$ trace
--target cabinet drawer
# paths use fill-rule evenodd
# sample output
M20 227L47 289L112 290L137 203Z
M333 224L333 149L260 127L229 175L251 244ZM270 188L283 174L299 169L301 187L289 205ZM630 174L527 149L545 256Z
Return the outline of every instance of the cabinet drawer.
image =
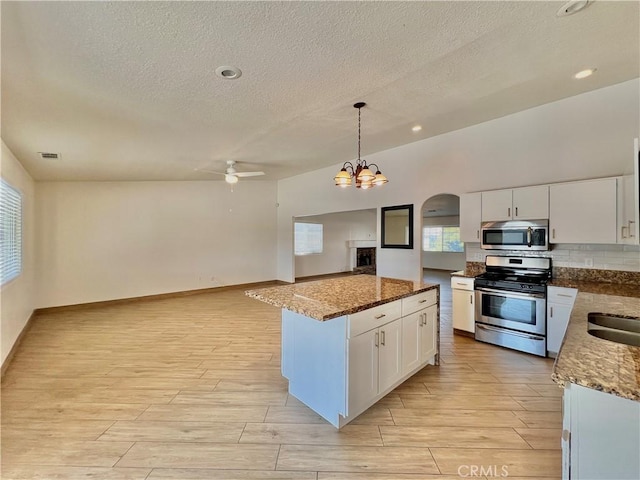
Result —
M547 299L548 303L551 303L567 305L573 305L577 294L577 289L573 288L558 287L554 287L550 286L547 290Z
M398 318L401 316L401 300L391 302L366 310L352 314L348 316L349 331L348 333L349 339L362 333L385 324Z
M474 278L463 277L453 276L451 279L451 287L452 289L473 291L474 287Z
M437 303L438 289L433 289L403 299L401 300L402 304L402 315L404 316L412 313Z

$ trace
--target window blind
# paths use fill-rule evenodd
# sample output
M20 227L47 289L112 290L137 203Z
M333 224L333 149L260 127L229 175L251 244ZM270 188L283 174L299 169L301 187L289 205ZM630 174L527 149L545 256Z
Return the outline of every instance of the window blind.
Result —
M21 272L22 268L22 196L20 192L5 181L1 179L0 184L0 278L2 285L18 276Z
M302 223L296 222L294 225L294 251L295 255L321 254L323 250L323 225L321 224Z

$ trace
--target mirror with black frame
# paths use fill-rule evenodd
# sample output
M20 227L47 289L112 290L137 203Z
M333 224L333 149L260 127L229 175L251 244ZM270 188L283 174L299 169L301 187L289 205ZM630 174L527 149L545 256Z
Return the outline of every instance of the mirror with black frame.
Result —
M413 204L409 204L381 208L381 248L390 248L413 249Z

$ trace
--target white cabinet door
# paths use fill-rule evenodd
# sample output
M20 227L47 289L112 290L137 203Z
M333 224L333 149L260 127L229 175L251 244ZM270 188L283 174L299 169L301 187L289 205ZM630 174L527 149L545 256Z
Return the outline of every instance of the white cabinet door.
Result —
M616 211L617 195L616 178L607 178L580 182L575 182L550 186L550 243L580 243L615 244L617 239L616 221L617 217Z
M547 303L547 351L557 354L560 348L570 317L572 306L553 303Z
M481 201L482 195L479 191L478 193L461 194L460 199L460 237L463 242L480 242L480 228L482 219L481 210Z
M635 185L635 179L634 175L626 175L618 179L618 226L617 230L618 236L618 243L627 244L638 244L638 225L636 219L637 213Z
M378 394L378 347L379 337L378 328L367 332L363 333L349 340L349 355L348 353L349 364L348 395L349 415L360 412L369 405L371 400Z
M557 354L561 346L570 317L577 293L577 289L552 286L549 286L547 290L547 351Z
M402 318L402 371L404 375L419 367L421 362L420 353L420 338L422 318L422 311L418 311Z
M512 192L511 188L506 190L501 190L482 192L481 200L481 215L482 221L504 221L512 219Z
M544 186L539 186L519 188L513 189L513 201L512 216L514 220L526 220L549 219L549 186Z
M378 371L379 371L378 384L378 393L381 393L387 389L402 378L402 319L398 319L379 328Z
M435 355L437 351L437 322L438 318L437 313L437 306L433 305L423 311L423 322L421 330L421 337L420 342L421 356L420 354L422 364L426 363L429 359Z
M455 329L472 333L475 331L475 327L474 316L475 318L474 292L472 291L453 289L452 292L453 302L452 306L453 316L453 328Z

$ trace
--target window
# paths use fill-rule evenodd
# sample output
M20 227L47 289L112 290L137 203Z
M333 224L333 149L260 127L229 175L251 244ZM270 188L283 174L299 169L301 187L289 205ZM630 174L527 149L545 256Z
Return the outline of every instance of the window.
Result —
M3 179L0 182L0 275L1 283L4 284L16 277L21 273L22 265L22 198L20 192L7 183Z
M294 222L294 251L296 255L321 254L323 250L323 224L302 223Z
M460 230L458 226L431 226L423 228L423 251L438 252L464 252L464 245L460 238Z

